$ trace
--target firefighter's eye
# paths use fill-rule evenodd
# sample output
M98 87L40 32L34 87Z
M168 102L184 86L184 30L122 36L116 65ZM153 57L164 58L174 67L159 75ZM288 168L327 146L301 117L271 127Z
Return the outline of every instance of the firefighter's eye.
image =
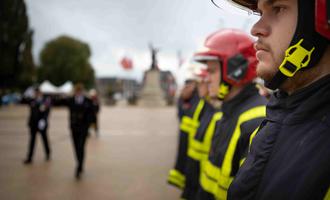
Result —
M280 5L275 5L273 6L272 7L272 11L276 14L278 14L284 11L285 9L285 7Z

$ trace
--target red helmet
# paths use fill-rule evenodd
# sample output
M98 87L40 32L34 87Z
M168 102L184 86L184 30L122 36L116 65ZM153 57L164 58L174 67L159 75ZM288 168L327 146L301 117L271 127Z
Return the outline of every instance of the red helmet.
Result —
M210 35L206 40L204 46L206 50L198 52L194 55L195 60L201 62L206 62L204 61L215 59L220 61L222 75L221 80L232 86L237 86L246 84L252 81L256 76L256 67L257 61L255 55L255 50L253 46L254 40L245 33L241 31L234 29L225 29L216 32Z

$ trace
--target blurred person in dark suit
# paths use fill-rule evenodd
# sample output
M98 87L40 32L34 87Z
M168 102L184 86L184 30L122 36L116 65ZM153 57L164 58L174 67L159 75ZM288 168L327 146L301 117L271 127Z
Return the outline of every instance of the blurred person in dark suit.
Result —
M28 125L30 130L30 138L28 152L26 159L24 160L24 164L28 164L32 163L33 156L35 144L36 136L38 132L41 134L45 152L45 157L46 161L49 161L51 152L50 150L49 143L47 135L48 122L48 118L50 110L51 104L51 100L49 97L45 97L42 93L39 88L36 88L34 92L35 93L34 98L23 98L22 103L25 103L29 105L30 109L30 113L28 121Z
M77 164L75 172L75 177L80 180L81 174L83 171L84 167L83 167L85 155L85 147L86 141L88 134L88 130L91 120L91 115L93 112L92 101L88 97L84 95L84 86L80 83L75 85L73 97L64 98L57 101L56 104L60 105L64 105L68 107L70 114L69 118L70 122L71 135L73 143Z

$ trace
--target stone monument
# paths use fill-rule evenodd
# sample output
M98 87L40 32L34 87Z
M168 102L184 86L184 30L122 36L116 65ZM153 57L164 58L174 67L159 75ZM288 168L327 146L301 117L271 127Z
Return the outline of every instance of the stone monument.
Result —
M165 106L166 104L164 97L164 94L161 88L160 81L160 72L158 66L157 58L157 54L159 50L159 49L154 48L150 43L149 47L151 54L151 66L149 70L148 70L144 73L143 86L140 96L139 105L147 107L154 107Z

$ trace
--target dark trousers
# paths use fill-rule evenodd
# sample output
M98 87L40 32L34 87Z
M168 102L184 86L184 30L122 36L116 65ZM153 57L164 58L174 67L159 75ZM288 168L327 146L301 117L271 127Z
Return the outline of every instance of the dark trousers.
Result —
M197 194L197 198L195 199L200 200L215 200L214 196L211 194L205 191L200 187L198 190Z
M99 132L97 131L99 131L98 120L97 114L96 114L91 117L92 119L90 125L89 129L90 128L93 127L93 129L94 129L97 136L98 136Z
M50 150L48 140L47 134L47 130L40 131L36 128L30 128L30 136L29 147L27 159L30 160L32 160L34 151L35 145L36 136L38 132L41 134L44 148L45 153L47 157L50 155Z
M83 166L85 153L85 145L88 132L88 129L86 128L72 128L71 130L71 134L74 147L75 154L77 163L77 168L80 172L81 171L83 170Z
M200 166L200 162L195 160L188 156L187 158L186 165L185 176L186 174L186 183L185 187L181 196L182 199L191 200L196 200L197 198L197 193L200 186L199 184Z

